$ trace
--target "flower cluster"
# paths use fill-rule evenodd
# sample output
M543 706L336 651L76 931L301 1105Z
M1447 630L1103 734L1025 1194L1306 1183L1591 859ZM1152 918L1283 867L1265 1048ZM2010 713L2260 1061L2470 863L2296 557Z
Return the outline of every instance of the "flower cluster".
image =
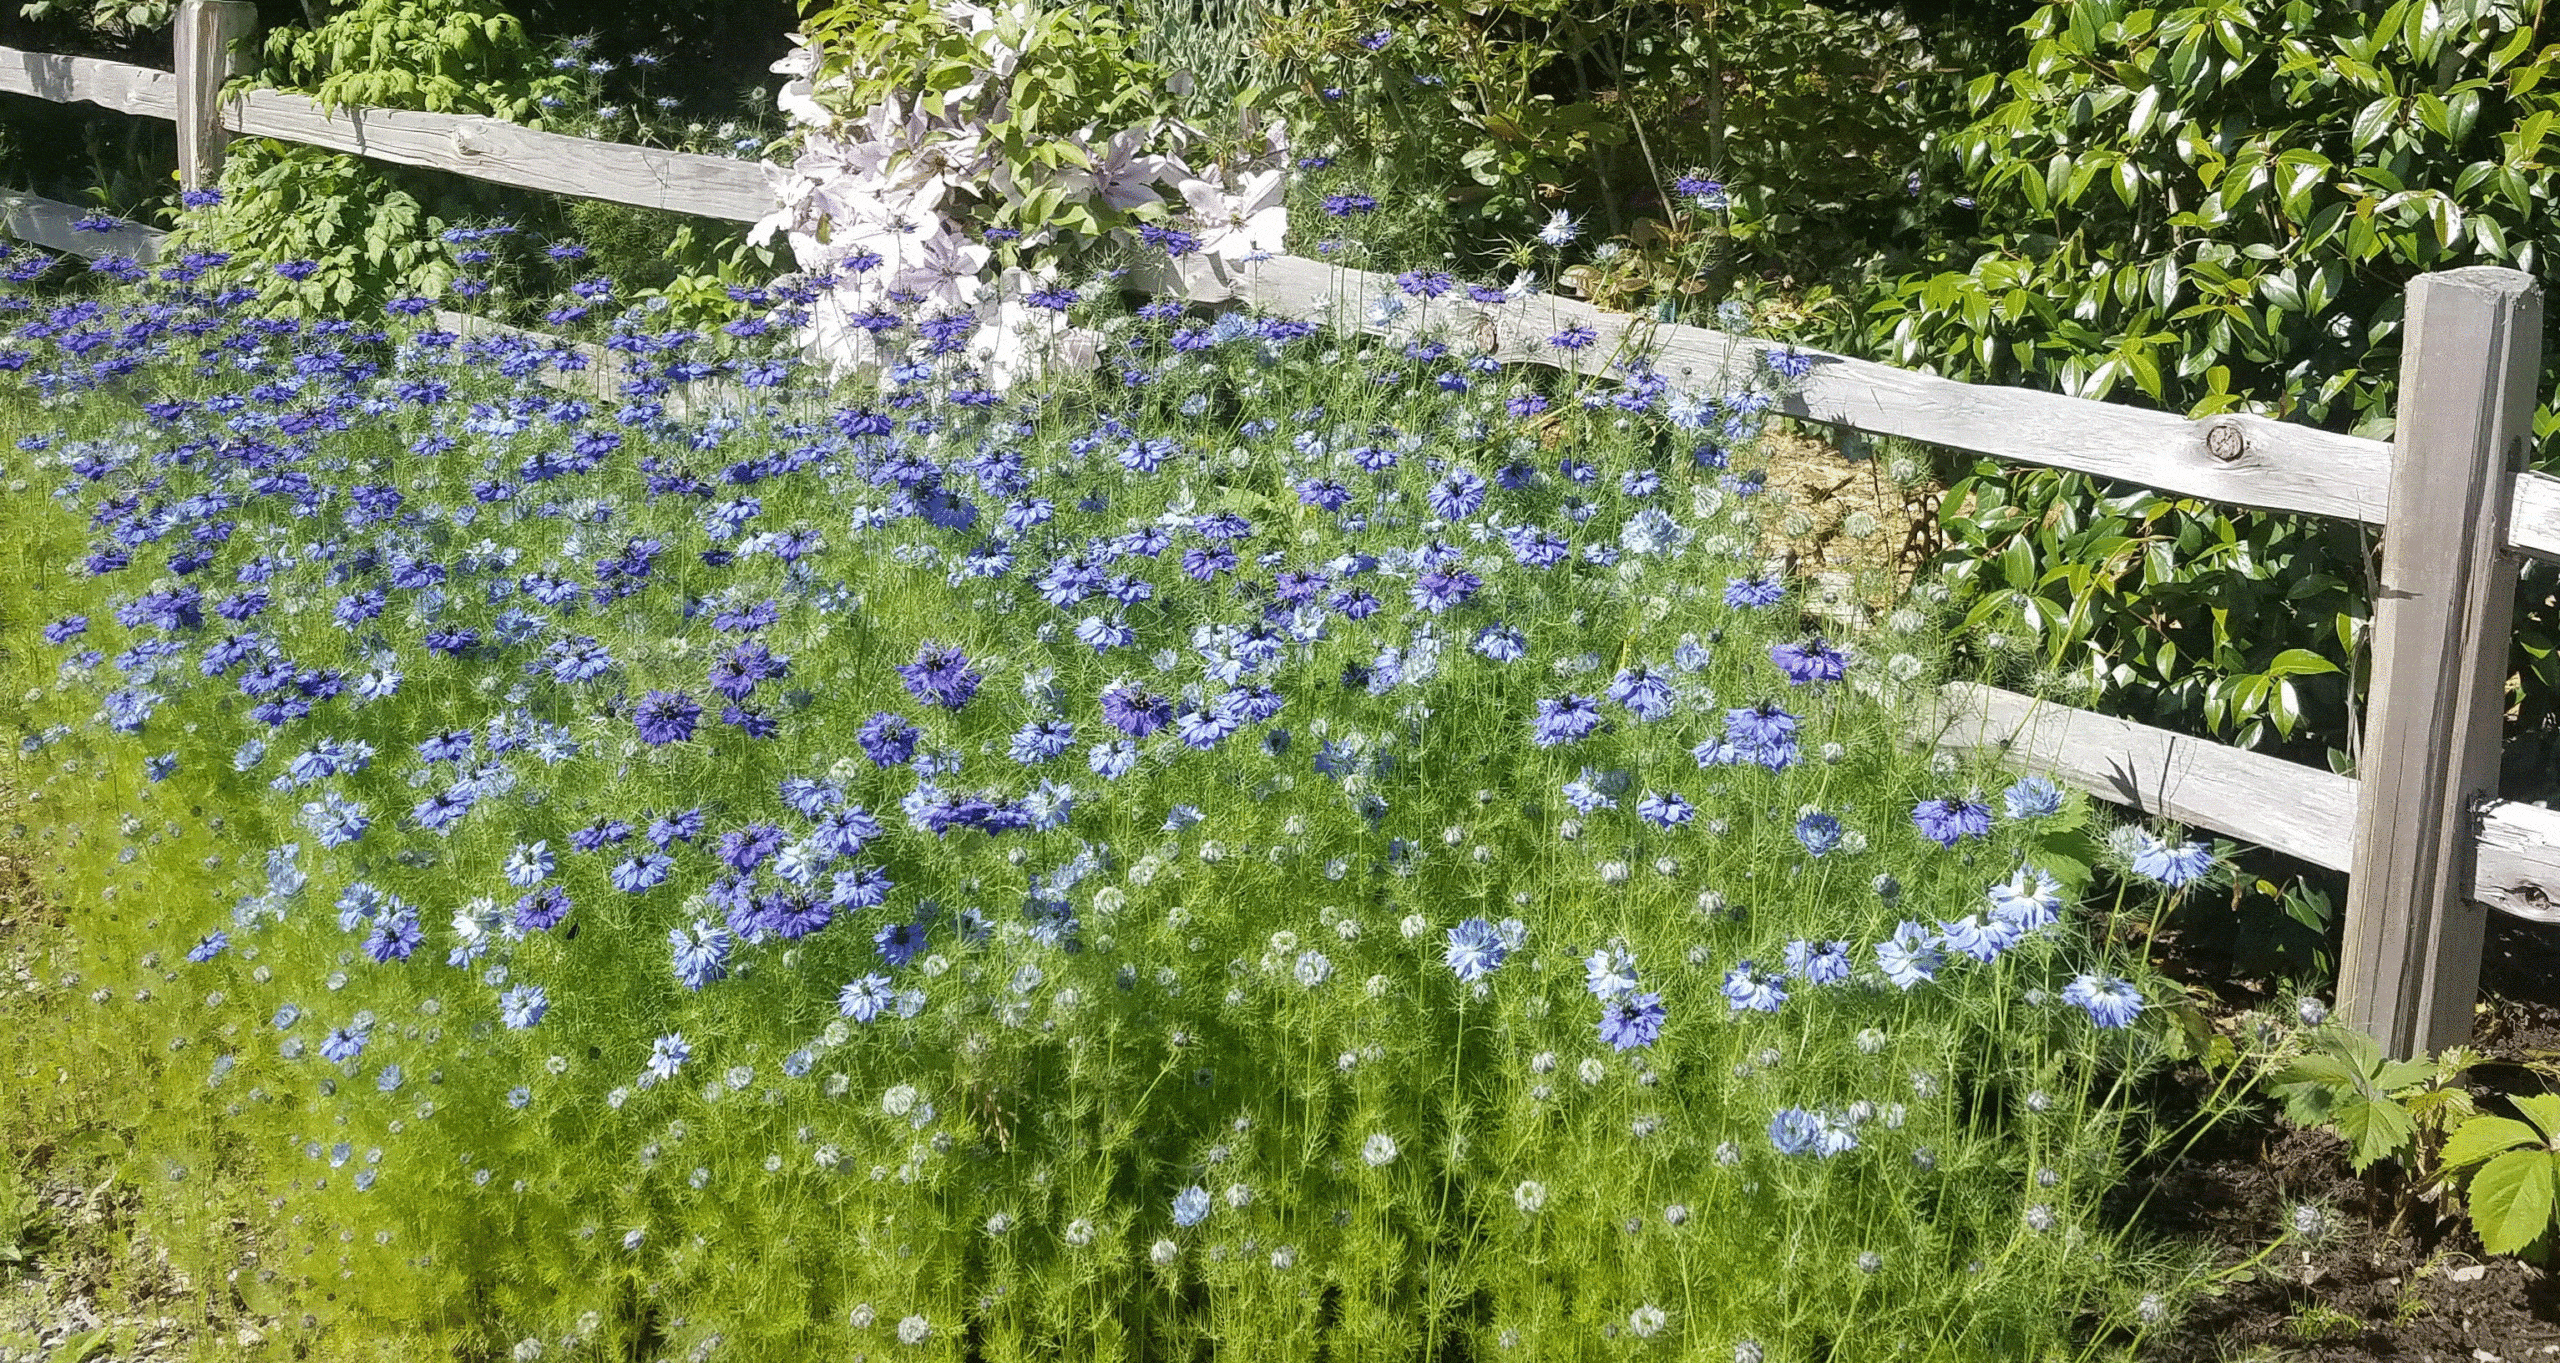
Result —
M793 166L768 171L781 205L749 234L757 245L784 233L802 270L834 281L805 320L803 338L836 371L893 370L920 357L972 356L998 389L1055 365L1087 369L1102 359L1103 337L1068 320L1080 294L1064 281L1101 240L1155 247L1188 272L1229 268L1279 251L1287 219L1282 200L1285 126L1274 122L1254 156L1194 162L1189 148L1207 143L1201 131L1167 116L1116 129L1085 128L1060 142L1074 153L1026 161L1006 156L1007 136L1021 138L1013 85L1002 76L1025 63L1038 30L1036 8L1023 3L996 10L964 0L937 0L934 20L966 38L976 73L957 87L913 90L859 110L840 111L829 104L852 80L826 70L826 52L807 38L773 69L788 78L777 102L796 127L800 152ZM996 225L1029 215L1034 230Z
M1370 1293L1273 1347L1342 1357L1377 1322L1565 1358L1589 1352L1585 1321L1704 1350L1708 1328L1779 1338L1802 1296L1850 1283L1842 1356L1966 1313L1970 1279L1860 1268L2008 1256L2023 1307L1948 1346L1993 1356L2062 1339L2122 1260L2017 1232L2026 1208L2083 1227L2136 1119L2153 977L2068 912L2085 887L2039 840L2089 810L2055 786L1905 751L1880 678L1919 676L1925 630L1860 627L1808 638L1754 551L1749 392L1673 403L1641 367L1533 388L1415 337L1372 345L1277 318L1158 309L1115 322L1117 371L992 392L966 356L925 356L837 385L816 365L617 321L618 391L543 341L447 333L416 308L358 320L271 313L174 261L136 288L99 281L1 302L0 374L25 392L20 510L72 566L0 585L41 678L22 749L42 797L95 822L60 853L92 887L81 967L109 985L93 1033L216 1093L215 1120L278 1215L344 1228L345 1270L278 1269L311 1310L477 1311L420 1247L508 1237L571 1318L627 1310L620 1283L661 1283L668 1325L770 1355L981 1339L1038 1356L1124 1356L1127 1328L1169 1342L1308 1294L1314 1265ZM1980 1105L2013 1075L2073 1173L2047 1187ZM2123 838L2130 882L2173 890L2213 873L2208 849ZM787 1255L733 1255L755 1290L686 1276L760 1227L815 1226ZM1635 1244L1560 1283L1554 1245ZM783 292L758 305L778 328L817 299ZM770 1300L845 1303L777 1323Z

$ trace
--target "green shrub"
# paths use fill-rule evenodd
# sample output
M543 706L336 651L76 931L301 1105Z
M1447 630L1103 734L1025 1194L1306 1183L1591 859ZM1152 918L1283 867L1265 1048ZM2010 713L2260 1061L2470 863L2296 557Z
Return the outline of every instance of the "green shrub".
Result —
M177 8L176 0L28 0L20 6L20 15L31 22L66 17L91 31L116 36L165 28L171 21Z
M1276 21L1268 44L1296 76L1287 109L1310 145L1386 197L1390 189L1443 204L1473 238L1534 230L1555 207L1587 213L1596 233L1620 239L1625 297L1717 292L1737 271L1817 277L1894 229L1921 146L1920 98L1932 65L1922 33L1893 14L1770 0L1695 5L1629 0L1513 0L1500 4L1421 4L1408 0L1316 0ZM1716 253L1710 280L1697 281L1673 183L1693 171L1721 180L1731 196L1730 245Z
M1865 316L1842 341L1879 357L1977 382L2018 383L2202 414L2243 409L2387 439L2395 397L2403 289L2418 273L2480 263L2551 272L2534 240L2550 228L2548 138L2560 114L2558 20L2503 0L2333 4L2238 0L2148 10L2111 0L2065 0L2035 12L2025 64L1972 82L1973 123L1939 143L1931 202L1963 227L1917 271L1875 283ZM2295 692L2294 677L2355 667L2369 597L2369 543L2349 525L2234 515L2189 499L2110 492L2083 475L2003 472L1984 464L1948 504L1960 593L1978 623L2004 617L2037 637L2053 662L2100 677L2119 706L2254 747L2285 740L2344 769L2354 747L2347 686ZM2551 607L2532 590L2517 657L2529 726L2552 717ZM2556 422L2547 409L2535 421L2547 453Z
M184 215L172 245L231 254L240 269L264 274L266 266L283 261L311 260L319 270L295 287L306 312L376 303L396 293L436 294L453 273L435 234L445 225L410 191L360 158L261 137L233 141L226 156L221 184L223 203Z
M272 31L264 43L268 66L262 82L305 90L326 108L348 105L488 115L539 127L546 100L561 101L577 87L573 77L551 71L546 57L511 13L487 0L360 0L305 29L289 26Z

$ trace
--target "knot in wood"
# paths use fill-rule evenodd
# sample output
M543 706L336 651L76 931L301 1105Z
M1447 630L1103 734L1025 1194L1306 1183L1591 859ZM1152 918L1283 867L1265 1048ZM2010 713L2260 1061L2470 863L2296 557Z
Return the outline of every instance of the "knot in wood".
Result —
M2224 463L2236 461L2246 452L2246 438L2236 423L2220 422L2208 428L2205 441L2206 452L2213 458Z

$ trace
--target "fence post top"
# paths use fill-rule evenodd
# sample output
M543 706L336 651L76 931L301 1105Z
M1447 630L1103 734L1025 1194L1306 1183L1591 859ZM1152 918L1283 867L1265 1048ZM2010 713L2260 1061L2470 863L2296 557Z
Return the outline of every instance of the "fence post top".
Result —
M2530 273L2502 266L2479 265L2426 273L2412 279L2410 286L2413 290L2423 285L2433 288L2455 288L2501 296L2520 296L2539 291L2538 281Z

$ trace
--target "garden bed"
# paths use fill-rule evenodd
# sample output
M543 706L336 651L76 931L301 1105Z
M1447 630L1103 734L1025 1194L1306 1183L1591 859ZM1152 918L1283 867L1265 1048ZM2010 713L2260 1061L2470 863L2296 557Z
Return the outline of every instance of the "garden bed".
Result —
M2126 931L2223 875L2207 845L2116 828L2082 796L1906 746L1943 642L1925 609L1858 611L1767 568L1776 541L1823 537L1761 500L1816 466L1758 443L1771 374L1718 393L1502 370L1434 344L1338 341L1305 324L1046 291L1114 347L1100 378L999 395L968 366L948 316L889 317L920 353L877 384L826 391L767 340L658 334L638 311L611 327L636 387L582 401L538 385L570 352L437 330L425 299L361 321L274 319L251 305L267 279L184 261L140 290L38 294L12 340L12 662L38 867L73 925L23 1048L13 1127L65 1123L132 1194L212 1318L267 1322L280 1348L404 1338L461 1355L1041 1357L1566 1358L1640 1350L1746 1360L2002 1357L2157 1346L2210 1301L2218 1265L2111 1210L2117 1189L2230 1094L2178 1106L2169 984ZM734 407L671 414L662 392L713 372L739 386ZM134 1075L123 1102L86 1102L72 1070ZM814 289L764 299L783 335ZM1892 607L1893 564L1851 584Z

